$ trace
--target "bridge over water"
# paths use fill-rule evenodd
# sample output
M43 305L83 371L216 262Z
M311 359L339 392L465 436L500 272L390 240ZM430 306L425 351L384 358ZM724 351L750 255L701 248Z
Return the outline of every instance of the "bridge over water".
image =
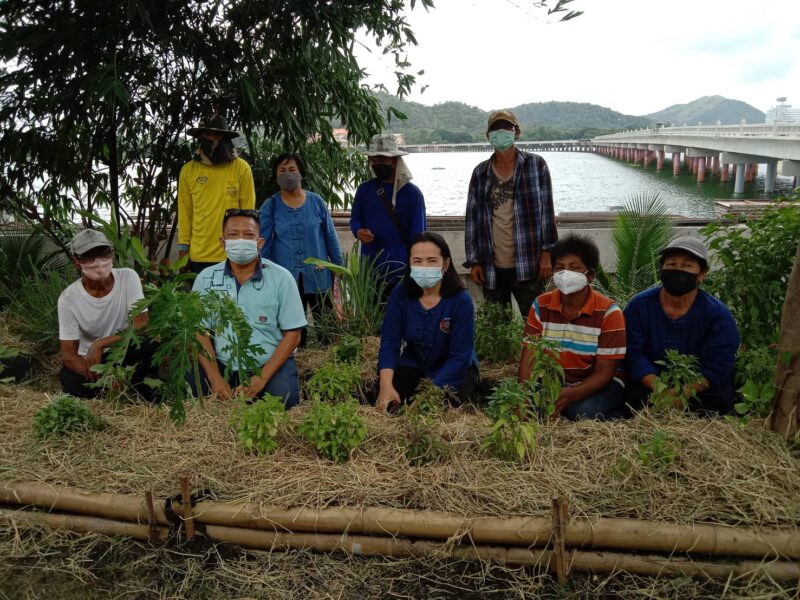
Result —
M775 180L777 173L796 178L800 175L800 125L764 124L742 125L679 127L656 127L629 131L592 138L593 151L614 158L642 164L646 167L655 159L658 170L662 170L666 154L671 154L673 172L677 174L681 168L681 154L684 163L697 177L698 182L704 181L708 170L713 177L719 174L721 181L727 181L731 173L735 179L734 194L743 193L745 181L751 181L757 172L759 164L766 164L765 193L774 192Z
M476 142L472 143L413 144L400 145L399 148L410 153L464 152L477 152L490 153L494 150L488 142ZM516 147L523 150L536 152L545 151L580 152L587 152L592 151L592 144L590 140L560 140L556 141L524 141L516 143Z

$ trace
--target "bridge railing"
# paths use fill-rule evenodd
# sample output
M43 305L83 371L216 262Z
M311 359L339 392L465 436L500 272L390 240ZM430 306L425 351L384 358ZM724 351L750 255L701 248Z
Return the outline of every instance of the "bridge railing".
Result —
M644 136L664 135L721 137L800 137L800 125L788 124L740 124L734 125L655 127L630 130L613 134L598 136L592 139L598 141L607 140L611 141L616 140Z

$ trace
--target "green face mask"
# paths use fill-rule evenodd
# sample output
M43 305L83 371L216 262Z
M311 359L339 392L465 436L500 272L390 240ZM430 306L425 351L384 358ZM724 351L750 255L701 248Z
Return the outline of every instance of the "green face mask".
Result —
M504 151L511 147L514 143L515 139L515 132L507 130L499 129L489 133L489 142L495 150Z

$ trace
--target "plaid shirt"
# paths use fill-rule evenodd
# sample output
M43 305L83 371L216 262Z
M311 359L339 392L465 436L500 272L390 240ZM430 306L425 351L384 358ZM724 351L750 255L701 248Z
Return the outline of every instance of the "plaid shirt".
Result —
M518 281L535 279L538 272L538 261L541 250L550 251L557 240L551 182L548 168L542 156L517 150L514 177L514 241L516 261L516 277ZM469 187L465 224L465 254L467 259L463 266L483 265L485 273L485 285L489 290L496 287L496 273L493 255L492 224L493 207L490 198L490 190L497 180L492 167L494 155L474 168Z

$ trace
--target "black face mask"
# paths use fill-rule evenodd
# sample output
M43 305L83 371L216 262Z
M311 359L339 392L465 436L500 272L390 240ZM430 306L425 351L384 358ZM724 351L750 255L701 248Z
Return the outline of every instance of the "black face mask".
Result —
M661 269L660 278L666 291L671 295L678 297L685 295L693 290L697 288L698 283L696 274L676 269Z
M380 181L384 181L390 179L393 174L393 168L391 165L381 164L373 164L372 167L377 179Z

